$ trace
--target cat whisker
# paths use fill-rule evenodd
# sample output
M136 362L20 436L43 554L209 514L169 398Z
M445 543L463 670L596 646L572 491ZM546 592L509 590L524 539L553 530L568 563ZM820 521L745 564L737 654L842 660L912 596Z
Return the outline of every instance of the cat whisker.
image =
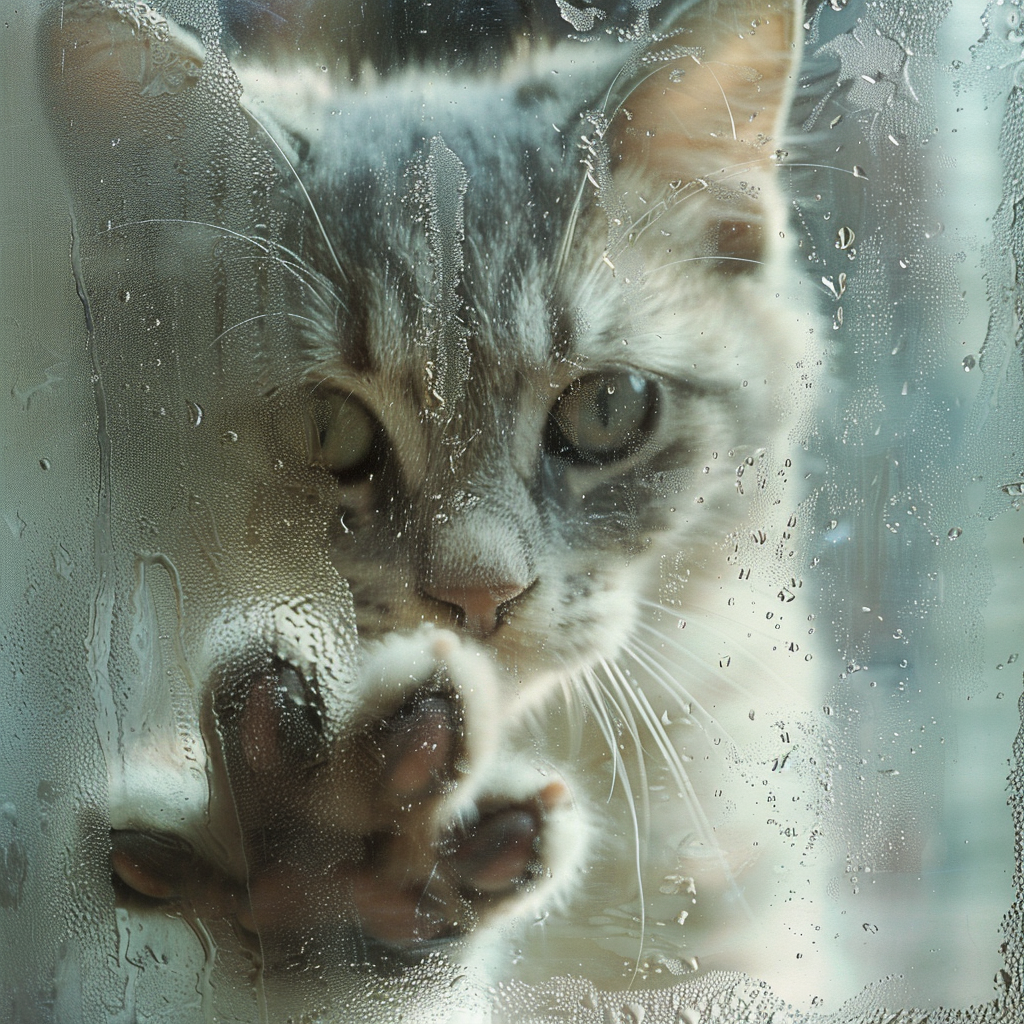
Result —
M712 855L717 862L737 902L750 913L734 873L715 835L715 831L703 809L699 797L690 780L683 761L658 718L653 707L641 688L631 683L619 666L602 661L602 665L612 678L612 672L618 679L614 687L629 699L636 707L641 720L660 751L665 765L678 788L677 792L694 824L699 841Z
M721 94L729 117L733 141L738 140L735 121L727 94L711 68L710 63L704 62L694 54L690 53L681 55L680 60L687 57L699 67L711 75ZM616 114L620 112L625 104L634 93L647 81L652 77L667 68L676 58L656 62L649 73L631 83L629 90L615 109ZM684 127L682 120L676 116L677 122L681 128ZM621 77L621 71L613 83L613 87Z
M764 265L765 261L719 254L711 254L695 257L691 257L662 264L655 268L653 272L661 271L680 264L691 262L709 261L720 262L731 262Z
M657 653L654 648L639 637L633 635L623 647L623 652L628 655L646 671L654 673L654 680L669 696L682 712L691 716L694 707L708 718L711 724L717 724L712 716L708 715L693 699L688 689L670 671L675 665L661 665L643 659L654 657ZM647 628L643 622L636 624L641 628Z
M587 703L608 746L612 762L612 777L606 802L610 802L613 796L615 785L618 780L621 757L615 738L613 725L604 702L604 697L600 683L593 671L588 666L581 675L589 697ZM631 797L627 793L627 799Z
M732 138L734 141L738 141L735 121L728 95L708 63L705 63L695 56L691 57L697 65L707 71L711 76L720 92L728 114L731 126Z
M611 700L614 710L627 727L636 755L638 778L634 781L641 794L642 818L646 827L650 820L649 797L649 782L646 763L647 752L644 748L639 728L629 704L616 698L616 692L628 697L627 689L623 689L616 672L622 673L617 666L602 657L598 663L606 675L610 688L602 685L602 689L606 697Z
M746 698L752 696L751 690L740 683L735 682L722 672L721 666L716 666L677 641L667 637L655 627L647 623L640 623L639 627L647 633L652 634L660 640L665 640L676 652L684 657L697 669L702 673L720 681ZM677 667L670 659L651 642L635 637L636 642L651 656L662 660L673 668ZM672 679L673 685L679 685L687 700L691 700L690 694Z
M339 305L339 300L329 281L311 267L303 263L286 260L275 254L271 253L266 255L252 256L242 256L223 260L224 265L231 265L237 263L259 263L269 258L272 262L281 267L298 280L308 291L311 298L315 301L332 317L336 316Z
M587 269L584 276L575 284L576 292L580 295L584 308L589 308L591 303L599 300L602 276L606 269L606 264L603 259L596 259Z
M866 184L868 180L866 174L856 168L846 168L835 165L804 162L791 162L787 161L785 167L789 168L824 169L844 173L861 180Z
M723 640L734 639L736 623L733 617L708 607L700 607L699 628L713 634ZM682 613L680 609L671 607L641 596L638 601L641 605L678 620ZM773 634L768 631L753 626L751 631L766 639ZM718 619L730 626L730 631L720 628L711 623L711 619ZM676 640L672 639L669 633L665 633L665 639L672 644L677 644ZM651 626L655 631L660 632L656 627Z
M640 686L631 684L618 666L612 666L619 679L618 689L629 697L636 707L642 721L660 751L663 761L687 806L688 811L694 819L701 842L714 849L718 849L714 833L701 807L700 802L687 773L683 761L658 718L653 707Z
M155 225L171 225L203 228L249 244L255 246L268 255L275 249L281 247L267 239L257 235L249 235L213 222L187 218L167 217L161 218L148 218L129 221L124 221L109 225L102 233L110 234L128 228Z
M702 608L699 623L699 629L725 642L735 643L735 623L729 617L710 609ZM640 626L695 662L703 668L715 675L719 674L712 666L698 657L688 648L673 637L669 631L663 631L651 623L639 622ZM794 687L794 683L774 670L770 666L759 662L759 672L769 677L776 689L791 691ZM678 618L679 611L659 605L648 600L641 599L641 604ZM743 688L735 681L722 676L723 681L746 696L751 697L753 693ZM774 635L765 630L754 628L749 630L752 634L767 640ZM729 631L715 626L711 618L719 618L733 628Z
M563 698L562 705L566 711L572 747L570 754L573 760L578 760L581 753L581 743L583 731L583 717L588 704L583 700L578 687L574 678L567 673L560 675L559 684Z
M573 244L585 194L586 176L582 175L569 214L564 232L560 241L556 256L554 267L554 274L556 281L560 281L573 249Z
M439 861L435 860L430 872L423 886L420 894L414 907L414 915L418 915L423 902L428 896L428 892L431 884L436 876L439 866Z
M284 161L303 195L321 236L326 245L332 261L339 275L341 282L348 284L348 277L338 257L330 237L324 225L308 191L297 170L274 135L267 127L255 114L250 107L246 107L246 112L251 119L267 137Z
M211 347L216 344L228 334L239 328L257 321L268 319L272 317L288 317L316 325L316 321L310 318L295 313L280 311L279 312L258 314L240 321L220 332L210 343Z
M248 235L212 222L182 218L148 218L121 222L106 228L106 234L126 228L156 225L170 225L203 228L255 247L267 258L272 259L318 295L311 282L315 282L325 287L336 308L344 308L344 304L333 283L324 275L309 265L299 254L275 241L256 235ZM279 252L290 256L294 262L281 259ZM318 296L326 304L324 296Z
M643 881L642 847L639 821L634 792L627 775L623 772L622 784L634 832L634 863L637 881L640 925L640 931L637 955L631 980L631 985L639 972L646 935L646 902ZM642 789L645 829L649 822L649 801L646 783L646 775L636 726L627 707L628 720L631 726L631 734L634 739L638 765L644 785ZM602 683L596 673L590 673L600 696L606 700L611 700L612 704L621 715L623 709L612 693ZM600 663L609 677L609 682L613 681L608 663L602 658ZM612 737L615 758L621 763L621 757Z
M655 649L638 637L634 637L631 646L626 648L626 652L642 667L652 675L654 681L678 700L690 714L695 709L705 725L712 728L722 736L727 742L735 745L732 738L713 714L712 714L684 688L680 682L668 673L667 667L659 665L653 658L660 656ZM721 673L714 672L706 663L694 659L715 678L722 678ZM741 690L744 696L750 696L746 691Z

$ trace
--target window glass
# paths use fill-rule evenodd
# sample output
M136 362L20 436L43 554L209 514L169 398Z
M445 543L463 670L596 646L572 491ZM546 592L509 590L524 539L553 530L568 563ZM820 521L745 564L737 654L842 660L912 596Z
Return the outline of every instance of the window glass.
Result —
M1019 289L1022 44L1021 9L1010 1L902 8L872 2L745 0L411 4L308 0L39 0L3 11L0 94L6 157L0 215L0 1021L614 1021L1007 1019L1020 994L1020 504L1024 489Z

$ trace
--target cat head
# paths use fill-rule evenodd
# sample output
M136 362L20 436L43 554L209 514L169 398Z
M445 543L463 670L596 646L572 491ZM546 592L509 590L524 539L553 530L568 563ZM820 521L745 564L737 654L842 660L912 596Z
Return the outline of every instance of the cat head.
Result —
M784 424L777 395L796 354L792 315L776 298L784 217L775 161L796 58L797 6L788 2L711 4L652 33L643 22L620 36L479 49L468 63L419 53L406 67L325 41L316 5L305 5L296 38L281 17L254 19L229 73L223 56L168 19L94 30L103 4L86 0L77 9L94 13L53 26L50 53L75 51L81 78L60 102L142 127L151 153L160 118L185 118L189 93L215 74L239 92L254 134L273 158L266 222L236 232L274 286L262 289L258 316L228 323L231 347L253 351L252 401L267 403L265 442L312 496L331 562L351 588L359 637L375 637L430 621L463 629L487 642L532 693L615 652L629 633L639 595L657 579L659 555L681 544L699 568L706 544L735 525L735 468L744 458L775 442ZM283 562L296 557L289 527L265 542Z

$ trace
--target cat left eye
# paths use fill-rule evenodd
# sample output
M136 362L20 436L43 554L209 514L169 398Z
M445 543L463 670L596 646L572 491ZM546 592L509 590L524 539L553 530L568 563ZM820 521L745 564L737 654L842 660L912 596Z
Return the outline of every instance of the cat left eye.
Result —
M545 446L548 452L567 461L602 465L621 460L638 452L653 432L658 408L658 389L653 381L635 372L621 371L610 373L593 373L574 381L560 396L551 412Z
M312 408L311 460L324 467L337 477L347 482L365 478L379 467L383 427L360 401L350 394L337 393L317 398Z

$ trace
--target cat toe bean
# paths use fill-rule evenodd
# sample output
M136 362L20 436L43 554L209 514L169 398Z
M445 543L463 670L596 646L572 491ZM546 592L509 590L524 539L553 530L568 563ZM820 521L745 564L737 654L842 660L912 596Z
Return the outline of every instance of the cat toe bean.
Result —
M384 723L375 744L382 766L382 788L387 796L400 799L422 798L442 790L452 782L455 774L455 762L461 730L460 718L454 701L450 695L428 693L416 693L397 713Z
M511 806L486 814L458 840L452 859L452 865L458 877L465 885L483 893L502 893L529 881L538 866L537 847L541 833L542 821L537 808Z
M114 830L111 837L113 871L116 878L134 892L155 899L167 899L180 894L187 884L187 874L193 859L192 851L184 842L176 837L132 830Z

